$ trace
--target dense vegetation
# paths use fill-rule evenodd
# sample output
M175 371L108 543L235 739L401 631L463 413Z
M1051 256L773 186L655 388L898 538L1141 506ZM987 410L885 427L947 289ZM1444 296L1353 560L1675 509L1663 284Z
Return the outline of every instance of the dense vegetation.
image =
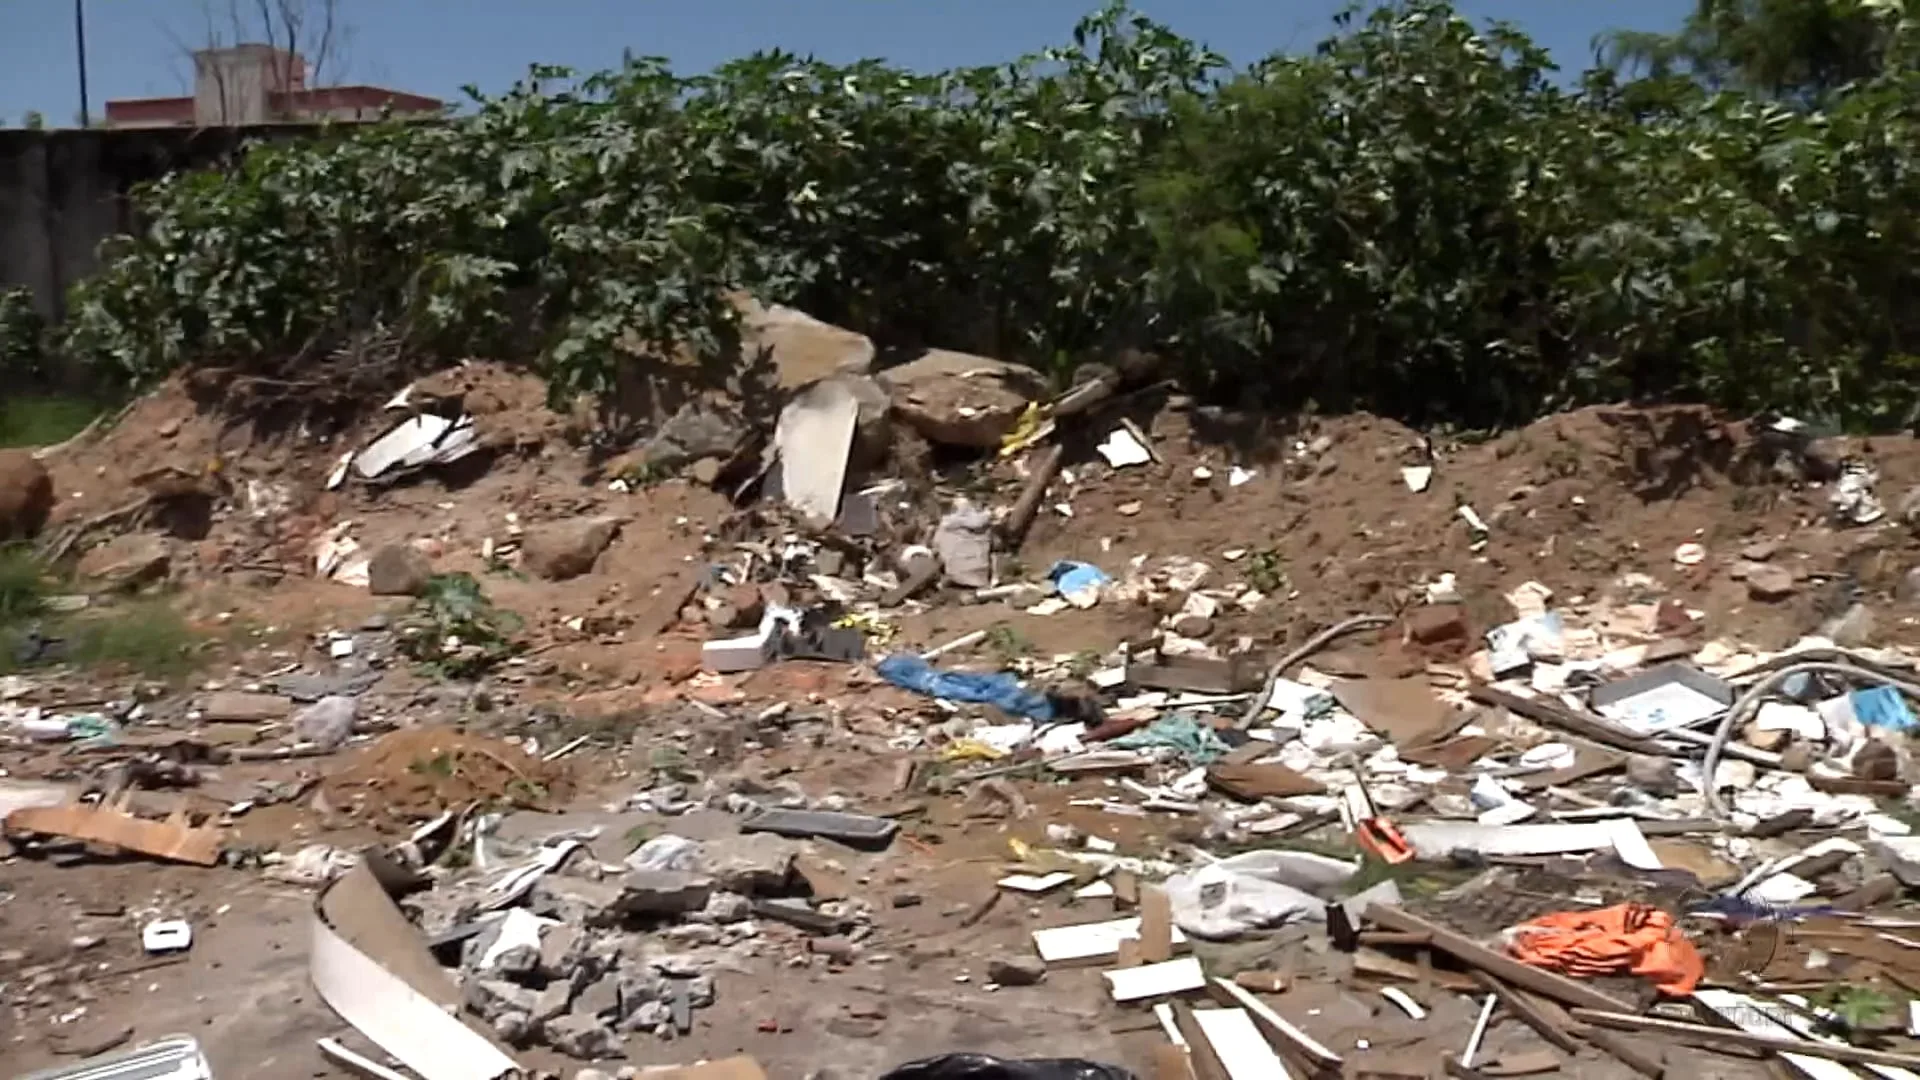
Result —
M120 242L102 274L75 290L62 349L136 383L191 363L319 372L374 338L423 363L472 354L529 359L563 392L603 389L624 357L680 345L713 356L728 327L724 291L735 286L900 343L930 342L1017 357L1057 370L1133 345L1161 351L1203 392L1279 406L1368 407L1413 419L1505 424L1569 403L1630 397L1685 398L1877 426L1912 422L1920 384L1910 377L1920 316L1904 299L1920 267L1920 80L1900 58L1907 40L1898 3L1817 0L1849 11L1852 65L1778 63L1746 14L1737 40L1697 20L1676 40L1624 34L1612 43L1620 67L1559 84L1544 53L1510 27L1477 30L1443 3L1415 0L1345 21L1316 51L1231 70L1215 54L1119 7L1087 18L1068 46L1006 66L917 75L873 63L842 67L764 54L688 79L645 59L581 81L549 68L449 125L385 124L302 143L259 145L231 172L174 175L140 194L151 229ZM1702 18L1744 6L1713 0Z

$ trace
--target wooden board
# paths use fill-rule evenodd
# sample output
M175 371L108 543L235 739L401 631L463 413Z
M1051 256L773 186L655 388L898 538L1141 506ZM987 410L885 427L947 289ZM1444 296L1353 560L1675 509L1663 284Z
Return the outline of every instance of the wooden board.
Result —
M162 821L139 818L116 808L76 804L48 807L27 807L14 810L4 819L7 831L57 836L108 845L162 859L212 867L218 862L222 832L217 829L192 827L181 810Z
M1366 919L1389 929L1407 932L1425 932L1434 947L1477 969L1485 971L1509 983L1570 1005L1614 1012L1632 1012L1634 1005L1572 979L1544 969L1532 967L1479 944L1451 929L1413 915L1391 905L1372 904L1367 908Z

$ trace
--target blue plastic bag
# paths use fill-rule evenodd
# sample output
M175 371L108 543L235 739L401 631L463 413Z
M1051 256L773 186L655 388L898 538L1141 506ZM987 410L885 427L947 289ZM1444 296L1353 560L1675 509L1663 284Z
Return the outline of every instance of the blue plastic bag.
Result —
M1044 722L1051 721L1054 715L1053 705L1045 694L1022 687L1013 675L1006 673L987 674L939 671L915 654L895 654L877 664L877 673L891 684L926 695L951 701L991 704L1010 715L1021 716Z

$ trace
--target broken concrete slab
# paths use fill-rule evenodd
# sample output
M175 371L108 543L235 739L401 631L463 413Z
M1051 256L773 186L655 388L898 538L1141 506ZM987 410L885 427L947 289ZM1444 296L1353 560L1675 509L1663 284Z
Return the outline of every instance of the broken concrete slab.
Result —
M779 458L780 486L787 503L815 525L826 525L837 517L861 406L853 391L842 380L824 380L804 390L785 406L779 418L773 442Z
M702 911L714 893L714 879L687 871L652 869L635 869L627 872L620 881L622 892L619 903L622 910L628 914L644 916L679 916Z

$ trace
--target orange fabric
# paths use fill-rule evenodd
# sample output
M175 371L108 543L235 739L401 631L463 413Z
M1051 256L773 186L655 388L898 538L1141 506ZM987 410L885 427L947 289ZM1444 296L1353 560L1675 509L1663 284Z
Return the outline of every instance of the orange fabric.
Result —
M1557 912L1524 923L1509 932L1508 952L1528 965L1558 970L1577 978L1628 972L1651 979L1664 994L1684 997L1692 992L1704 974L1704 960L1667 912L1642 904L1623 904L1598 910Z

